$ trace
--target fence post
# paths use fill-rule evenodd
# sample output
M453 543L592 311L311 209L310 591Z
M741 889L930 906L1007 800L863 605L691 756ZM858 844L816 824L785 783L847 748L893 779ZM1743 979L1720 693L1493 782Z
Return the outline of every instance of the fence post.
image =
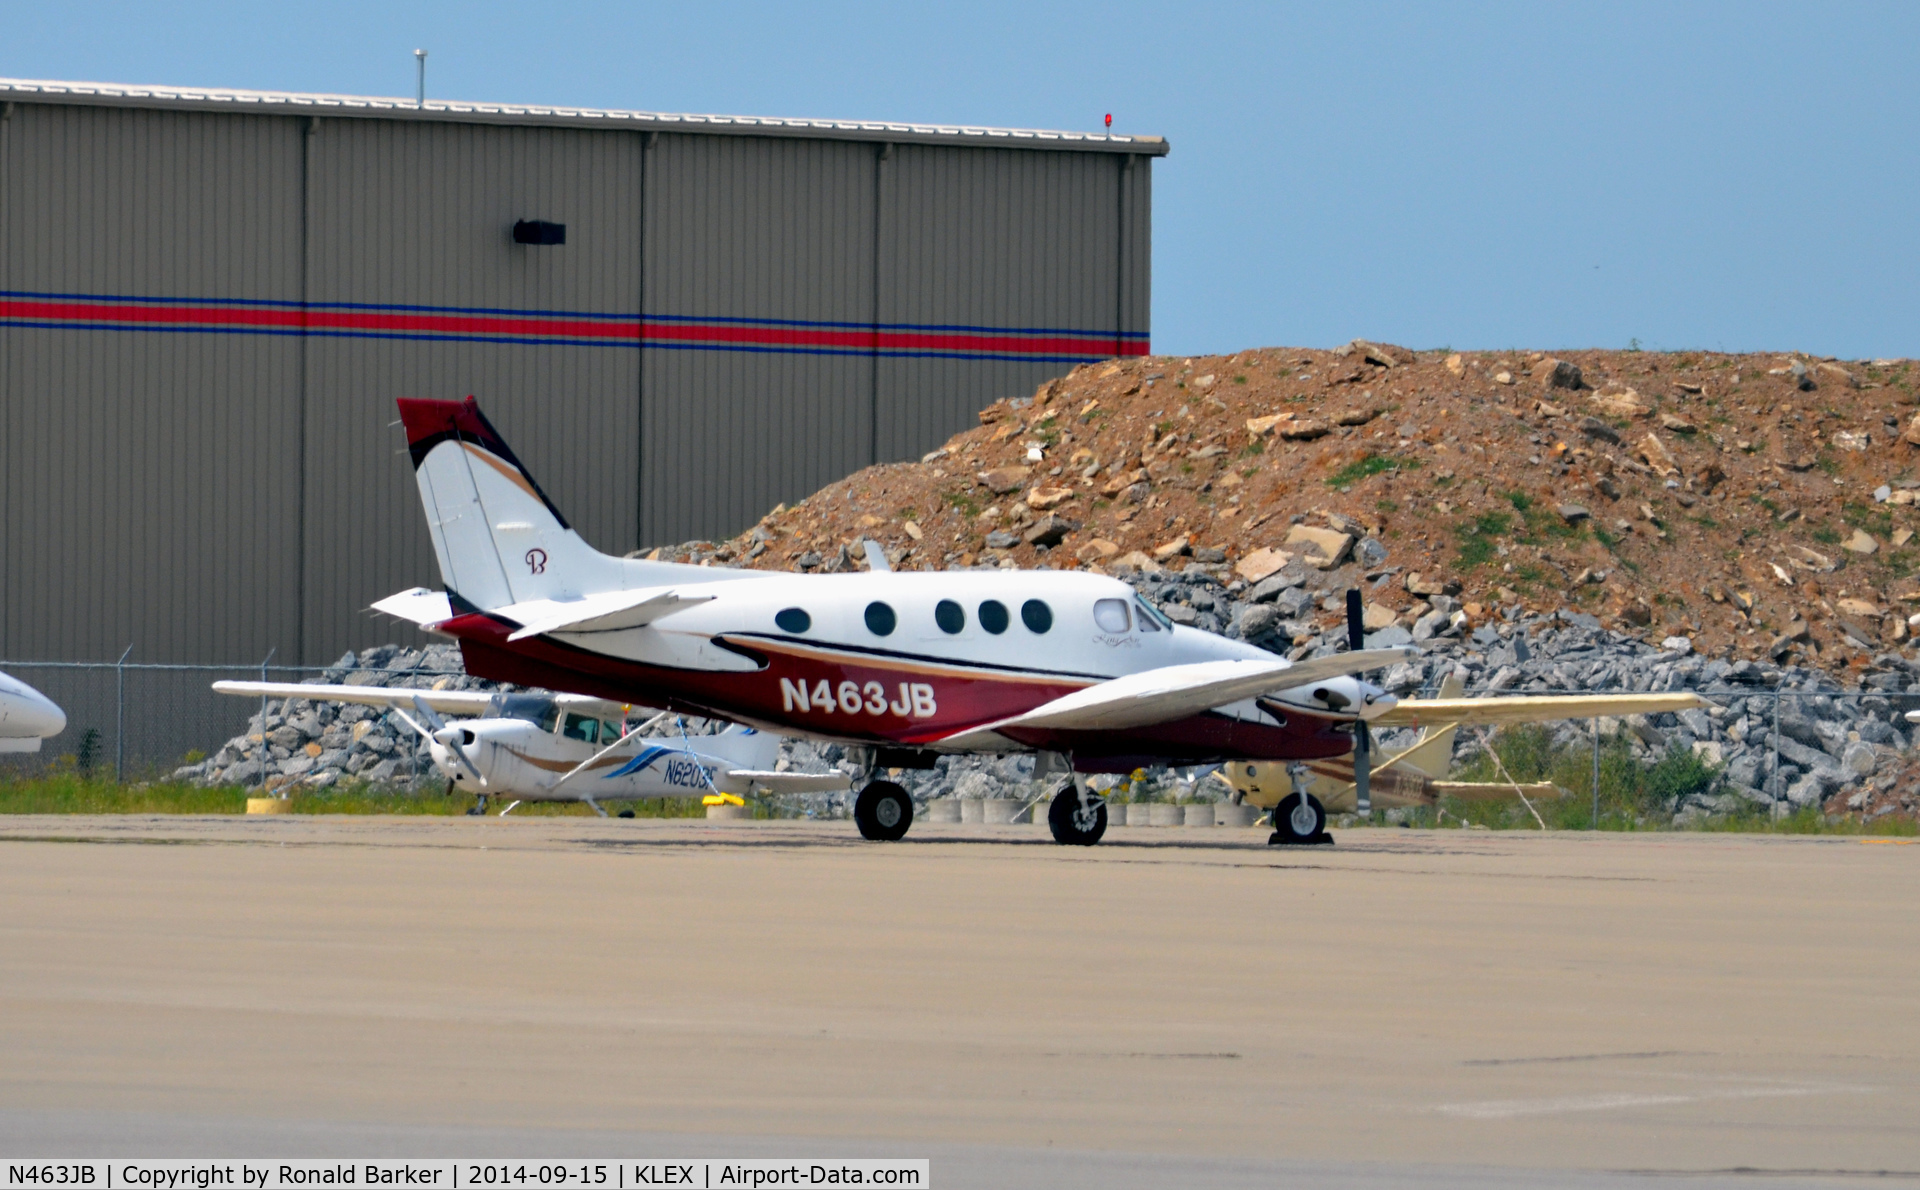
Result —
M266 737L267 731L266 727L268 699L264 691L261 698L259 721L259 743L256 753L261 791L264 795L266 791L267 762L270 756ZM261 667L261 681L263 685L268 679L268 665L272 657L277 651L277 646L273 646L263 660Z
M133 646L129 644L116 665L116 752L115 775L116 784L124 783L124 666Z
M1781 693L1780 688L1776 686L1773 701L1772 744L1772 765L1770 787L1772 816L1776 818L1781 816L1779 781L1780 753L1780 711Z
M1599 719L1595 718L1591 722L1593 741L1592 772L1592 818L1589 829L1597 830L1600 811L1600 790L1601 744Z

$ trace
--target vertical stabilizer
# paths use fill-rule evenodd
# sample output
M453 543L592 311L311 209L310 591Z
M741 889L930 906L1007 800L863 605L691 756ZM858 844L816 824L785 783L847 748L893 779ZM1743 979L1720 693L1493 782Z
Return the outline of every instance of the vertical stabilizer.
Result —
M401 398L398 403L436 555L446 588L478 607L488 609L539 599L572 599L584 593L620 587L619 561L596 552L575 533L471 398L461 402Z

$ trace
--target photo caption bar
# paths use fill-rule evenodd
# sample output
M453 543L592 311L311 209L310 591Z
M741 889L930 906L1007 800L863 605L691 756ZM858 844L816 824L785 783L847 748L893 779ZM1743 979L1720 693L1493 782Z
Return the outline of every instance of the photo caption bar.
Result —
M538 1161L458 1159L422 1160L309 1160L219 1159L7 1160L1 1190L307 1190L319 1187L410 1187L437 1190L525 1190L541 1186L574 1190L648 1190L657 1186L687 1190L761 1190L773 1187L873 1186L923 1188L930 1186L929 1159L854 1159L587 1159Z

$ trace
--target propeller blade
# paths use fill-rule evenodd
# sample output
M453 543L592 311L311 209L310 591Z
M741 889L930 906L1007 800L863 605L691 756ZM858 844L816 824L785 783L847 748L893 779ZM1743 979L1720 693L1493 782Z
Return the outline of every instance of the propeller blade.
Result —
M1363 719L1355 721L1354 773L1356 793L1356 810L1360 815L1370 814L1370 791L1372 742L1370 736L1370 725Z
M424 729L420 732L431 741L442 744L460 767L474 778L476 783L485 788L485 778L466 754L460 742L460 731L456 728L450 728L442 717L419 695L415 695L412 700L415 709L432 727L431 733Z
M1371 740L1369 724L1362 718L1354 722L1354 769L1356 793L1356 810L1363 815L1370 813ZM1358 588L1349 588L1346 594L1346 613L1349 650L1358 651L1364 648L1364 618L1362 594Z

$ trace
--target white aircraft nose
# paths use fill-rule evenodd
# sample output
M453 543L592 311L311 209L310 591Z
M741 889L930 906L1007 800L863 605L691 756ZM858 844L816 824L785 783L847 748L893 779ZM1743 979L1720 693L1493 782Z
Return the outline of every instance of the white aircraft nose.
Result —
M0 735L15 738L45 738L57 735L67 727L67 718L62 709L36 690L14 679L0 677Z

